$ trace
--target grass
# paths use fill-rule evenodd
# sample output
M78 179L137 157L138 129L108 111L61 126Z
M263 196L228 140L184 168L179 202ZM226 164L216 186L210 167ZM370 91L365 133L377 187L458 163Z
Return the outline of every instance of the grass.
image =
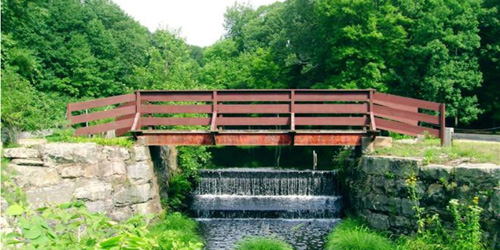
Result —
M363 225L359 220L350 218L348 218L339 223L329 235L327 244L325 249L328 250L387 250L396 249L396 245L388 238L383 235L376 232Z
M203 241L197 230L197 222L179 213L170 213L162 216L159 221L149 227L150 232L157 240L160 249L189 249L191 250L203 248Z
M59 142L80 143L91 142L95 143L99 145L110 146L118 146L122 147L131 148L133 144L133 140L129 137L106 138L100 137L93 137L91 138L74 136L74 130L70 129L55 131L54 134L46 137L47 141L52 142Z
M287 243L281 240L273 238L257 237L247 237L237 243L235 250L292 250L293 248Z
M407 157L419 157L423 158L425 164L435 163L438 164L444 164L452 162L454 160L465 159L470 162L479 163L489 163L500 164L500 143L494 142L484 142L460 140L454 140L452 147L441 147L439 139L426 139L425 141L414 144L407 144L396 141L394 141L392 147L379 149L372 153L376 155L383 155Z

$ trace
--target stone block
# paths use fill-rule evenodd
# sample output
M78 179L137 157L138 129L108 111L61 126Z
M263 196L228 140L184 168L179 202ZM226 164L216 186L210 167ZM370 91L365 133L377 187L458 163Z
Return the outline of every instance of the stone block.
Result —
M130 154L128 150L128 149L120 147L114 146L104 146L102 150L103 155L105 155L107 160L112 161L125 161L130 159Z
M17 143L21 146L24 147L30 147L38 145L46 144L47 142L47 140L45 139L29 139L25 138L27 139L18 139Z
M4 149L4 157L11 159L28 159L39 158L40 154L39 150L32 148L20 147L16 147L18 148L8 148Z
M101 168L104 177L107 177L115 175L125 175L126 173L126 169L125 162L123 161L114 161L110 162L106 162L105 164L99 164L103 166Z
M414 201L413 201L409 199L401 199L401 211L402 215L409 216L414 216L415 214L414 208L413 208L415 205Z
M85 205L90 212L103 213L105 213L109 211L113 208L113 204L112 200L99 200L97 201L89 201L85 202Z
M79 178L77 177L93 178L101 176L102 168L101 170L97 164L94 164L90 165L75 163L77 164L59 164L55 166L62 178Z
M486 163L482 164L477 164L467 163L458 165L455 169L455 180L459 183L472 183L481 184L488 183L492 185L492 186L496 186L500 184L500 166L498 165Z
M75 182L65 182L57 185L46 187L38 188L34 188L26 191L27 200L33 207L38 208L43 207L49 204L58 204L71 201L73 197L73 194L75 190Z
M149 161L143 161L139 162L136 162L132 164L126 166L128 179L134 184L141 184L145 183L150 182L153 177L154 173L153 167L151 162Z
M383 175L387 172L389 171L389 166L390 158L388 157L368 156L364 156L362 160L361 165L361 171L367 174L372 175Z
M371 214L368 218L368 223L374 228L378 230L385 230L389 229L389 216L377 213L371 213Z
M98 162L98 147L96 143L50 143L42 146L43 159L46 164L50 165L70 163L95 164Z
M445 196L444 187L443 185L434 183L435 184L430 184L427 189L426 196L428 200L435 202L439 202L444 200Z
M109 214L110 218L116 221L123 221L129 218L133 215L133 212L131 208L129 207L120 207L113 209L113 211Z
M94 201L107 199L110 195L112 191L112 187L110 183L103 182L98 180L85 180L87 179L78 181L77 186L75 192L75 198L90 201Z
M156 214L161 212L162 210L160 203L158 200L153 199L145 203L140 203L133 206L134 209L136 213L141 214L149 214L153 213Z
M451 176L454 170L454 168L449 166L441 165L428 165L424 166L420 166L419 169L419 177L423 179L438 181L438 180L443 179L448 180Z
M362 140L362 151L366 153L372 152L375 150L383 148L392 147L392 143L393 141L392 137L376 136L375 138L369 137L363 137Z
M150 159L149 150L146 146L135 146L133 147L134 157L135 161L145 161Z
M152 188L150 184L146 183L147 184L135 185L125 188L115 193L114 197L114 201L117 206L123 206L146 202L154 196Z
M62 181L55 169L42 167L24 166L9 164L9 166L17 173L12 178L17 185L22 188L31 187L40 187L54 185L58 184Z
M11 163L16 165L31 166L42 166L45 164L39 159L31 159L17 158L12 160Z
M418 175L419 171L419 166L423 165L421 159L413 158L392 157L390 161L390 167L389 171L397 177L404 178L409 178L409 177Z
M498 187L494 189L492 195L491 194L491 199L488 205L487 210L496 220L500 221L500 187Z
M389 220L391 228L392 227L401 228L405 228L411 226L413 226L412 225L409 219L403 216L390 216Z

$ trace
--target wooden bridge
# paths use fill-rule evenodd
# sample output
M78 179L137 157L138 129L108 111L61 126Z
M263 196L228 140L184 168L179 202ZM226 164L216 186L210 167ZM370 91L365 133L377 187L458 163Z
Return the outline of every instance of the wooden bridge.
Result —
M67 114L70 123L76 127L76 135L85 135L98 134L114 130L118 136L131 132L135 138L140 139L147 145L361 145L361 137L376 136L382 130L413 136L426 133L440 139L443 144L445 127L445 105L438 103L376 92L375 90L325 90L295 89L293 90L223 90L159 91L141 90L134 93L76 103L68 103Z

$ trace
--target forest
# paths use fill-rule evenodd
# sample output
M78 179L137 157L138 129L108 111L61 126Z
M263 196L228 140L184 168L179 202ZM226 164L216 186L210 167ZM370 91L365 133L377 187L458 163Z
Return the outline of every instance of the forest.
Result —
M128 93L138 89L257 89L305 88L348 89L372 88L383 92L447 103L447 125L459 128L490 128L500 125L500 0L289 0L255 8L247 4L236 4L228 8L224 16L225 35L213 45L203 48L187 44L177 31L165 28L150 32L109 0L2 0L1 19L2 48L1 53L1 94L2 130L29 131L66 126L65 109L68 102Z

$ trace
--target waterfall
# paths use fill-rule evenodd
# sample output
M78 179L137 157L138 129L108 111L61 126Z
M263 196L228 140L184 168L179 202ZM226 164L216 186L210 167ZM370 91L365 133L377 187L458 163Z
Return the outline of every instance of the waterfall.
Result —
M287 241L297 249L322 249L325 242L325 238L328 233L338 221L342 206L337 180L337 175L335 171L312 171L282 170L262 168L256 169L239 169L200 170L201 178L195 190L193 202L190 208L200 225L206 240L208 249L233 249L235 243L246 236L271 236Z

